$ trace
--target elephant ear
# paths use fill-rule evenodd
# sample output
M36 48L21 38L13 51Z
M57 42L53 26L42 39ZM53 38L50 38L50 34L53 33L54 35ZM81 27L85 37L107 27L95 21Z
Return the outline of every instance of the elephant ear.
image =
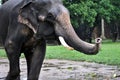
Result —
M33 0L23 0L23 1L18 14L18 22L19 22L26 25L28 27L35 33L37 33L37 29L38 25L37 17L36 13L37 15L36 10L33 9L35 8L33 8L29 5L35 1Z
M23 0L22 4L23 4L21 7L21 9L31 4L34 0Z

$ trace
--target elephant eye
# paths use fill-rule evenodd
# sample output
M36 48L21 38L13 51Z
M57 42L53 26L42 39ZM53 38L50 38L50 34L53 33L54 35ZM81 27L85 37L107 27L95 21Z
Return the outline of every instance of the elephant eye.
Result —
M46 20L51 22L55 22L55 16L51 13L50 12L47 16Z

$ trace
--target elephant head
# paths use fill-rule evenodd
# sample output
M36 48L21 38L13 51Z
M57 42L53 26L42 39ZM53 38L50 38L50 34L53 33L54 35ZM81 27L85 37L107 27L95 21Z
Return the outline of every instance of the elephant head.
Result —
M19 12L19 16L18 18L19 22L20 22L27 25L34 33L38 38L45 37L51 35L56 35L60 40L64 46L75 49L76 50L90 55L98 53L99 49L99 46L101 42L101 39L99 38L95 40L96 42L96 44L91 44L84 41L79 38L75 32L71 24L69 11L67 10L61 1L62 0L23 0L22 5ZM72 47L69 47L70 46Z

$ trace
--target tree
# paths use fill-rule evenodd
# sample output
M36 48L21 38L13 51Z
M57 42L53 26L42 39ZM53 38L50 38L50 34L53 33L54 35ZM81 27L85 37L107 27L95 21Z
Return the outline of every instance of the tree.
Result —
M114 20L118 22L119 20L120 22L120 1L118 0L110 0L112 5L113 5L113 10L111 12L111 20Z
M86 1L82 0L84 1L80 0L75 0L77 1L73 0L72 1L70 0L68 1L64 1L65 4L68 8L71 14L72 20L73 25L78 26L79 26L79 24L87 23L88 25L92 27L95 20L95 17L97 13L96 12L93 8L94 4L93 1L89 0L84 0Z
M95 26L99 26L101 27L103 31L100 32L103 33L102 35L104 38L104 26L101 26L105 24L103 22L108 23L112 22L114 19L114 22L120 22L120 4L119 0L68 0L66 1L64 0L64 3L69 10L71 14L72 22L74 26L78 26L82 23L87 24L91 27ZM103 23L104 24L101 24L99 23Z

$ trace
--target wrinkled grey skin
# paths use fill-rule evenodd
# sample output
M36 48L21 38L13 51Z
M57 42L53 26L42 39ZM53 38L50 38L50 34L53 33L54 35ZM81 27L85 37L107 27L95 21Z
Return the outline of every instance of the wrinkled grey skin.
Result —
M0 9L0 39L4 46L9 60L10 70L6 78L6 80L20 80L20 74L19 59L22 52L23 54L24 52L27 63L28 76L27 77L28 80L38 80L39 75L40 71L43 61L45 55L46 47L46 39L51 36L62 36L68 44L68 45L72 47L76 50L84 53L90 55L97 54L99 49L99 39L97 39L96 44L90 44L79 39L74 30L71 24L70 19L69 13L67 9L65 8L60 0L14 0L10 0L5 3L4 3Z

